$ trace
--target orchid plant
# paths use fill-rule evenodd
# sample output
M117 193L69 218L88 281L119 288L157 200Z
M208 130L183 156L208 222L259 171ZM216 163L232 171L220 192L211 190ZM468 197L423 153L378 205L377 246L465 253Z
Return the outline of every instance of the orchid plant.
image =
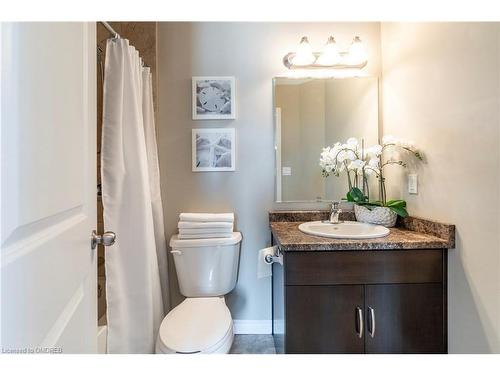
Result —
M364 146L362 142L361 146L359 142L356 138L349 138L344 145L338 142L331 147L324 148L321 154L320 161L323 177L327 177L332 174L338 177L342 172L346 172L349 189L358 188L362 183L362 189L368 196L368 186L366 176L368 172L364 174L363 171L365 165Z
M391 136L383 136L382 145L375 145L367 148L355 138L349 138L345 144L337 143L330 147L323 148L319 162L323 176L327 177L332 174L338 176L345 171L347 175L349 190L347 194L347 200L368 208L377 207L387 207L400 216L407 217L406 202L402 200L387 200L384 172L385 168L391 165L407 166L403 160L399 159L399 155L396 151L400 150L414 155L417 159L422 160L422 156L412 142L399 140ZM368 180L368 176L375 176L379 183L379 200L370 201L370 196Z

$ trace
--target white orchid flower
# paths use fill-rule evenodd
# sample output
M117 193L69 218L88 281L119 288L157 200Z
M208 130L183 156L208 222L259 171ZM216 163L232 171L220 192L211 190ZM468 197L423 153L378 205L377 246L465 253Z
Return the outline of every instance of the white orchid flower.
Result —
M365 150L365 154L369 157L377 157L381 155L382 151L382 146L380 145L375 145L370 147Z
M366 169L365 170L365 174L369 176L371 176L375 174L376 174L377 171L372 170L374 169L368 168Z
M352 137L346 141L346 148L348 148L352 150L356 150L359 144L358 140L356 138Z
M371 158L368 162L368 165L373 168L379 168L379 159L375 157Z
M344 150L342 150L338 152L337 159L339 163L343 163L348 157L348 153Z
M349 166L349 170L355 171L356 174L361 176L362 174L363 176L363 169L366 163L365 161L358 159L356 159L352 161Z
M380 199L385 205L386 201L386 193L383 172L385 166L390 165L399 165L406 168L406 164L403 160L398 151L406 150L413 154L418 159L423 160L422 156L412 141L402 140L398 139L391 135L387 135L382 138L381 145L375 145L371 147L363 149L357 139L353 137L347 139L346 143L342 144L338 142L332 146L323 148L320 157L319 163L323 170L323 176L327 177L332 174L338 177L342 171L346 171L348 180L349 188L355 187L360 188L359 184L362 183L363 194L367 186L367 176L376 176L381 181L380 192ZM367 195L369 194L368 188L366 189ZM357 177L362 176L361 180Z
M329 155L332 161L334 161L336 159L337 155L341 149L340 146L334 146L334 147L330 149Z
M350 163L349 168L352 170L359 170L363 168L365 166L366 162L362 160L358 159L357 159L355 160L354 160Z

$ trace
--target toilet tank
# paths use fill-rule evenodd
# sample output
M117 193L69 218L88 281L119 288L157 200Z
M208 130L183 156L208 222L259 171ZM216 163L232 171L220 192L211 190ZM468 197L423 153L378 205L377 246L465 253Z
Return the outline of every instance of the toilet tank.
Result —
M172 236L170 240L171 252L173 256L175 266L181 294L187 297L201 297L222 296L230 292L235 287L237 279L239 262L240 249L240 245L242 237L239 232L233 232L232 238L220 238L180 240L177 235Z

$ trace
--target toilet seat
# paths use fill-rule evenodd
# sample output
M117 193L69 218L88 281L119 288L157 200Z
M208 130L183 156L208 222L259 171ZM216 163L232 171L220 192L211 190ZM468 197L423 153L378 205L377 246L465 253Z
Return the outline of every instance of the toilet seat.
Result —
M207 298L187 298L179 305L169 312L162 322L159 331L156 348L156 353L180 353L184 354L207 353L227 353L232 345L233 337L233 325L231 315L225 303L224 297L211 297Z

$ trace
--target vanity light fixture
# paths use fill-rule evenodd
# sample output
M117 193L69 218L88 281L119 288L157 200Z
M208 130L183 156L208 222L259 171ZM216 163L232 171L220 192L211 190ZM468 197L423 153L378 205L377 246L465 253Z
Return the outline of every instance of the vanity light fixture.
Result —
M350 65L359 65L367 62L367 55L363 45L359 37L357 35L353 40L348 53L347 56L347 60Z
M303 36L295 52L291 52L284 56L283 61L284 65L289 69L318 69L333 68L338 69L355 68L360 69L367 65L367 55L361 40L358 36L354 37L353 41L348 51L339 52L334 37L330 36L327 41L321 52L313 52L307 37Z
M306 36L303 36L297 48L297 52L296 52L291 60L293 65L301 67L307 66L314 63L317 57L313 53L312 48Z
M336 65L340 63L342 59L337 48L336 42L333 36L330 36L321 53L317 59L316 64L323 66L332 66Z

